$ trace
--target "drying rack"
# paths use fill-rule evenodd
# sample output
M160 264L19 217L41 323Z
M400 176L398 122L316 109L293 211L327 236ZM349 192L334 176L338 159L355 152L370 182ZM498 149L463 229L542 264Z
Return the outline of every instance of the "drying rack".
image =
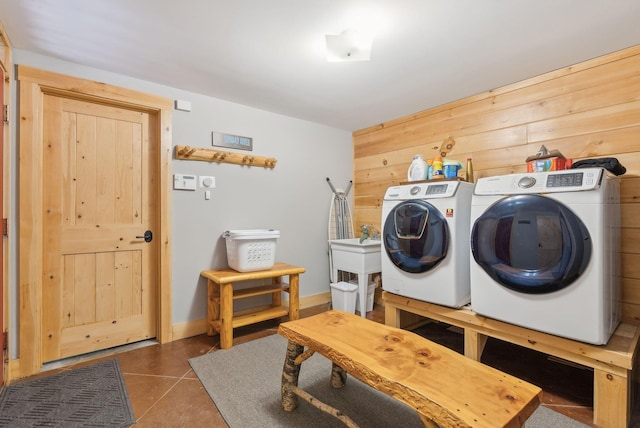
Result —
M326 180L333 193L329 215L328 234L329 240L338 239L344 239L353 238L354 234L352 218L347 196L353 184L352 180L349 181L346 190L336 189L328 176ZM340 271L336 279L333 274L333 260L331 247L329 244L329 256L330 276L331 282L348 281L355 277L348 272Z

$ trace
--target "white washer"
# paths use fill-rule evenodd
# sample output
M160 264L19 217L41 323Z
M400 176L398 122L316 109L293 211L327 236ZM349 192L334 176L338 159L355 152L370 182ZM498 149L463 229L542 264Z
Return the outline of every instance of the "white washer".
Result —
M473 184L459 181L443 181L441 182L418 183L391 187L385 193L382 209L382 249L381 253L382 285L383 289L392 293L446 306L459 307L470 303L469 254L470 208Z
M562 171L516 174L478 179L472 200L471 217L471 308L482 315L551 334L594 344L605 344L620 321L621 312L619 244L620 236L619 179L599 167Z

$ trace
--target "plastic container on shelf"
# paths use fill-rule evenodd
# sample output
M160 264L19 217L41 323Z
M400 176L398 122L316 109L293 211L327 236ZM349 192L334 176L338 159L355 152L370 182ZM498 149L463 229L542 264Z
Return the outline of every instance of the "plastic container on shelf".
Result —
M347 282L340 282L336 283L331 283L332 307L333 309L351 313L355 313L356 300L357 296L358 286Z
M462 166L461 162L455 160L445 159L443 165L443 170L444 178L448 179L452 179L458 177L458 173Z
M432 166L431 180L432 179L440 179L444 178L443 161L441 156L436 156L433 161Z
M412 161L408 170L407 177L409 181L418 181L425 180L427 176L427 164L422 157L422 155L415 155Z
M229 267L240 272L247 272L271 269L275 263L276 245L276 241L280 234L280 231L269 229L251 229L249 230L228 230L223 233L226 243L227 256Z
M432 159L428 159L427 162L427 172L426 179L429 180L432 178L433 166L432 167L433 161Z
M468 157L466 162L466 166L465 177L467 182L472 183L474 182L474 176L472 158Z

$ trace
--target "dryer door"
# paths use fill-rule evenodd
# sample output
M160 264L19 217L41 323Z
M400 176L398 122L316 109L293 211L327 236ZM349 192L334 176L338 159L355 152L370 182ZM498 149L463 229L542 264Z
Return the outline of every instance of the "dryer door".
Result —
M404 201L392 209L387 217L383 226L383 239L385 250L390 260L401 270L411 273L421 273L431 270L445 258L448 248L449 235L447 221L440 211L428 202L421 200Z
M558 201L538 195L518 195L504 198L488 208L474 223L471 238L472 253L475 260L487 274L500 284L515 291L534 294L549 293L566 287L576 280L585 270L589 262L592 250L590 234L582 221L567 207Z

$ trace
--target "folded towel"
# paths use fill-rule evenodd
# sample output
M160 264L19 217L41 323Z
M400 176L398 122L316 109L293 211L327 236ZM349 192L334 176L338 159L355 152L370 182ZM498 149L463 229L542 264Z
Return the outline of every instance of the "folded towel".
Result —
M572 169L581 168L601 167L606 169L610 172L618 176L626 173L626 168L620 164L617 158L597 158L593 159L588 159L577 161L572 164Z

